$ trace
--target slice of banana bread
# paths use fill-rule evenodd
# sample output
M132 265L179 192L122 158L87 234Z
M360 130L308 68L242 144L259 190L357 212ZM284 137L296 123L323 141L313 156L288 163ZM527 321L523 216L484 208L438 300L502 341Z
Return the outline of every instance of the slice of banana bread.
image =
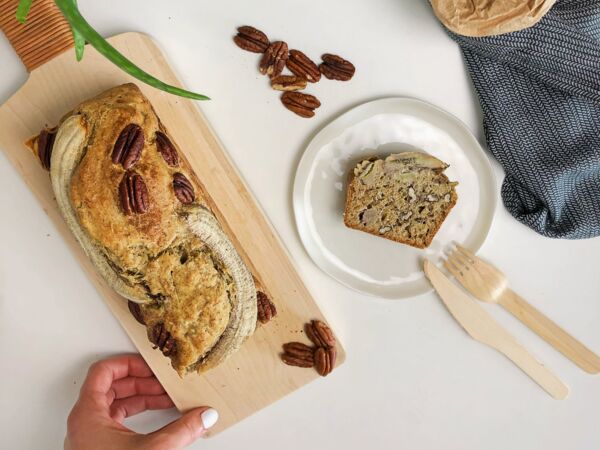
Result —
M384 159L374 157L360 162L349 175L344 220L345 226L419 248L427 248L443 222L457 201L456 182L451 182L442 172L449 166L433 156L419 152L406 152L390 155Z

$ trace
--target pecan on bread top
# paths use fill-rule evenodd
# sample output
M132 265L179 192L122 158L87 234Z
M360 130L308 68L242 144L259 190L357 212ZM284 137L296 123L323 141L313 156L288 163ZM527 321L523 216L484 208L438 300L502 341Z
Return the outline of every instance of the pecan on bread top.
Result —
M134 84L126 84L109 90L81 104L62 120L57 130L49 159L48 151L40 152L34 137L32 146L49 161L52 186L65 220L96 267L111 287L135 304L136 318L146 325L149 339L168 357L180 375L213 367L239 348L245 339L254 332L257 318L256 288L253 277L213 214L202 186L146 98Z

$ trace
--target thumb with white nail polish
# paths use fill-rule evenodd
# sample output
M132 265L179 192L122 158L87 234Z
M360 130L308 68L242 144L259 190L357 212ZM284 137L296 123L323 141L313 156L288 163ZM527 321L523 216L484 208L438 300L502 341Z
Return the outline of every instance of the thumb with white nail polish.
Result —
M219 416L217 411L212 408L211 408L204 410L201 414L201 418L203 423L204 429L208 429L215 425L218 420Z
M182 417L150 435L152 444L150 448L155 449L161 449L179 450L191 444L204 434L209 429L216 424L219 416L215 409L208 407L202 407L187 412Z

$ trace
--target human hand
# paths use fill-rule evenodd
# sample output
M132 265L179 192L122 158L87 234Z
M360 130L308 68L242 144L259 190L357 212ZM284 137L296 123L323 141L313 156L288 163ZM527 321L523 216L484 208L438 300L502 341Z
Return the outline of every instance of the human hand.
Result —
M217 421L218 415L214 409L203 407L189 411L177 420L154 432L146 435L138 434L121 424L124 419L147 410L173 408L174 404L140 355L124 355L98 361L91 366L81 388L79 397L67 420L67 433L64 444L65 450L141 450L179 450L192 443Z

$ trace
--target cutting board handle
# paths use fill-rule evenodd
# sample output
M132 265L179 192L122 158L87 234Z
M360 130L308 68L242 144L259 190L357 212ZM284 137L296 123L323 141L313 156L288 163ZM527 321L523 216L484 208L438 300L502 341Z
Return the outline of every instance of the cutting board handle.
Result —
M15 16L19 0L0 0L0 28L4 33L29 72L42 65L73 46L73 39L70 26L52 0L34 0L26 23L22 24L18 22Z

